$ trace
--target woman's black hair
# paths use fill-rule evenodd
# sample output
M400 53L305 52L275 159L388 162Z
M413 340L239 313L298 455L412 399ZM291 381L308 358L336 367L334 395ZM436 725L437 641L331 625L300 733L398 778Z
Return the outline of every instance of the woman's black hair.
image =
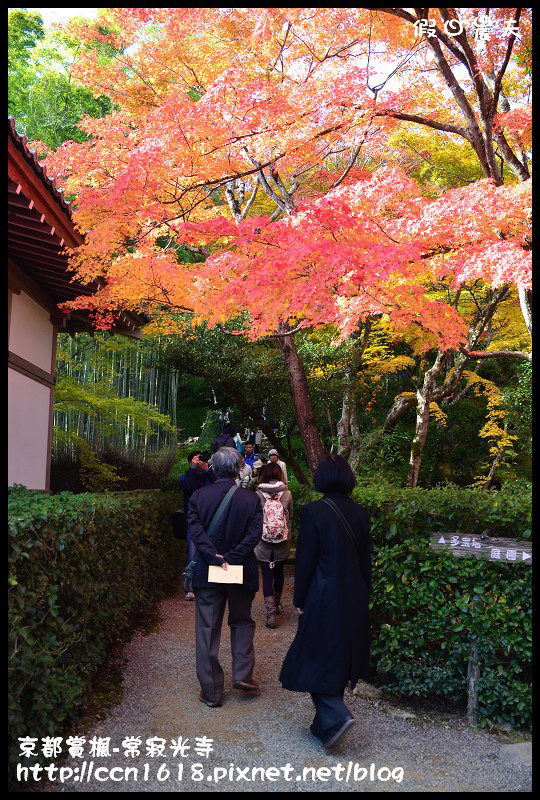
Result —
M356 478L347 460L342 456L335 454L330 454L323 457L319 463L314 474L313 481L315 489L319 492L324 493L340 493L349 494L356 485Z

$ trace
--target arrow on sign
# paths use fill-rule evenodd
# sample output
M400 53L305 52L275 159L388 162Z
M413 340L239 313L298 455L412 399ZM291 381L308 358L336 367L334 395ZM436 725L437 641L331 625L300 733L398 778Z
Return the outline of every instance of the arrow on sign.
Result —
M522 560L525 560L531 558L531 557L528 553L524 552L523 552L522 556Z
M438 541L438 543L446 544L446 539L445 541L444 537L441 537Z

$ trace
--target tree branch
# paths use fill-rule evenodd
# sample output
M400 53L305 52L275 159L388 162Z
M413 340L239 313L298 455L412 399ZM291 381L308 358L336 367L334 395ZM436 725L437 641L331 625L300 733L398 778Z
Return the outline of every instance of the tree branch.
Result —
M329 188L329 191L333 189L340 185L355 164L357 158L362 146L362 143L356 149L351 159L349 164L338 180L333 183Z
M493 94L494 114L497 110L499 96L502 84L502 80L509 62L516 37L513 32L509 37L505 57L495 79L493 90ZM522 9L517 7L514 19L517 27L519 25Z
M305 330L313 325L307 325L300 323L297 327L288 331L277 333L269 334L273 338L278 338L290 336L301 330Z
M461 136L472 143L472 136L468 129L464 127L450 124L451 123L440 123L436 121L420 115L410 114L388 110L381 110L373 114L373 116L390 116L399 119L416 123L439 130L456 134Z
M532 354L519 351L510 351L506 350L496 351L470 351L463 347L459 347L460 351L469 358L474 359L482 359L498 357L504 357L524 360L532 362Z
M245 219L254 201L258 191L259 185L258 179L255 184L255 187L244 208L241 215L240 220Z

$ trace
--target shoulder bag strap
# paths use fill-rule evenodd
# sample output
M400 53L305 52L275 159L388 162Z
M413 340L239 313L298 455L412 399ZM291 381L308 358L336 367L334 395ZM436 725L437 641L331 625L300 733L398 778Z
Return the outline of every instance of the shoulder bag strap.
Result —
M222 516L226 508L229 504L231 500L234 493L239 487L235 483L228 491L221 502L214 515L211 521L208 529L207 534L210 538L212 533Z
M323 502L327 503L334 511L341 521L352 543L358 557L360 559L360 555L358 543L350 525L338 507L333 501L328 498L323 498Z

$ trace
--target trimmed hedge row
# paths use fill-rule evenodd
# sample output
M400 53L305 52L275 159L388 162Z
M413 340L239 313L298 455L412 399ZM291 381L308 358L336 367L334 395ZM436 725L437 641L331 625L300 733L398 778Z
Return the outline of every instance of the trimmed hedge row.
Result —
M371 529L374 545L402 542L406 538L427 543L431 533L442 531L480 535L485 529L493 537L531 538L532 497L530 483L516 482L499 491L486 491L454 487L427 489L406 489L384 484L373 486L357 486L352 493L354 499L367 508L372 517ZM295 501L295 516L297 520L302 506L322 496L313 489L299 486L292 489Z
M441 531L479 533L487 528L493 536L530 537L531 495L523 486L497 492L448 488L408 490L381 486L356 488L353 496L371 512L374 576L372 599L373 664L382 687L405 696L433 696L462 703L466 698L467 663L471 640L478 643L481 670L479 715L482 723L528 724L530 717L531 604L530 571L526 565L490 563L433 552L429 547L429 533ZM39 492L11 491L9 503L10 563L10 725L12 737L54 735L72 712L113 639L135 612L148 609L163 593L163 588L180 564L178 542L172 538L168 518L179 502L178 492L130 492L49 496ZM296 517L302 505L321 496L313 490L301 487L293 489Z
M495 492L449 488L431 489L393 489L389 487L356 487L352 496L369 510L371 517L373 580L371 603L372 663L381 687L403 696L442 698L461 704L467 700L467 667L472 642L477 644L480 670L478 720L485 726L507 723L517 726L528 726L531 720L532 596L530 567L522 563L497 563L471 558L457 558L450 553L432 550L429 546L429 534L440 531L478 534L487 529L492 536L528 539L531 535L531 495L524 485ZM293 489L297 513L304 504L321 497L313 489Z
M149 609L164 593L164 588L179 567L179 543L172 538L168 518L178 505L178 494L144 491L97 494L78 494L64 493L54 496L17 488L9 493L9 720L13 754L18 736L37 736L58 735L89 683L91 675L99 667L112 640L129 622L134 613Z

